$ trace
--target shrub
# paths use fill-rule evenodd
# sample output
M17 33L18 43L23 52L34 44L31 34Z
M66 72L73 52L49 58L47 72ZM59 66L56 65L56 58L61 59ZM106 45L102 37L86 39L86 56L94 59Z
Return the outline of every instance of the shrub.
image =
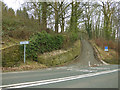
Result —
M75 42L72 47L64 51L61 51L61 54L60 51L58 53L55 51L57 54L54 54L54 52L46 53L42 55L39 55L38 58L38 62L47 65L45 66L50 66L63 65L65 63L69 62L78 56L81 52L80 53L81 45L80 40L79 40Z
M117 42L110 40L107 41L107 40L100 38L95 40L96 45L97 45L102 48L104 49L105 46L108 46L109 50L110 49L118 50L118 46Z
M57 35L53 35L49 34L44 31L42 32L40 32L34 35L29 39L30 43L31 44L27 45L27 51L26 49L27 57L30 58L31 58L36 61L37 59L38 54L46 52L49 52L55 50L61 49L63 44L64 39L62 35L58 35L57 33Z
M30 36L32 32L25 30L15 30L13 31L9 31L7 34L8 36L16 39L28 39Z
M62 48L66 49L72 46L75 41L79 39L79 34L75 32L71 32L69 33L62 33L62 35L64 38L64 43L62 47Z
M70 34L70 38L71 42L73 42L77 40L78 38L78 34L74 32L73 32L71 33Z

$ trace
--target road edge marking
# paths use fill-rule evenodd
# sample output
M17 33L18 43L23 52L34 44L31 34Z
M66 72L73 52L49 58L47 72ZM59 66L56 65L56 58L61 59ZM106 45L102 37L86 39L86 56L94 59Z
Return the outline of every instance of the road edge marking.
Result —
M0 88L21 88L35 86L47 84L61 82L65 81L78 79L83 78L95 76L99 75L104 74L115 72L120 70L120 69L115 69L113 70L104 71L100 72L87 74L72 76L67 77L52 79L44 80L31 82L21 83L16 84L6 85L0 86Z

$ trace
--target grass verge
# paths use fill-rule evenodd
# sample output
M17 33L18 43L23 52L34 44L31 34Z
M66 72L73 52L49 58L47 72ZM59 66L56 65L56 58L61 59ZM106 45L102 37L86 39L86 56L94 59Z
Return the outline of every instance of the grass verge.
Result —
M5 72L21 71L32 70L47 68L49 67L62 66L66 65L74 60L74 58L75 58L79 55L81 50L79 49L81 49L81 45L80 40L76 41L69 49L65 50L57 50L50 52L49 52L39 55L39 60L38 62L31 60L26 60L26 63L25 64L22 62L21 61L19 66L9 67L2 67L2 71Z
M30 60L25 63L25 64L21 62L20 66L18 67L2 67L2 71L5 72L11 72L16 71L20 71L33 70L40 69L47 68L47 66L34 61L30 61Z
M113 49L109 49L109 51L104 51L104 49L96 45L95 41L94 40L90 40L90 41L92 45L92 46L96 48L98 52L97 53L98 59L105 61L106 63L113 64L118 64L118 52L117 52Z

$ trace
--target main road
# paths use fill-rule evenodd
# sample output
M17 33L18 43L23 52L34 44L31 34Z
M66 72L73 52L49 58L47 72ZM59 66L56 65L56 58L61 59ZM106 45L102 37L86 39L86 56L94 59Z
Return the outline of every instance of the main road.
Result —
M119 70L118 65L104 65L98 60L94 57L94 53L93 49L87 40L82 40L82 47L83 47L81 52L82 52L81 54L75 61L68 65L67 66L57 67L45 69L31 71L13 72L6 73L2 73L2 86L0 86L2 88L118 88L118 75ZM96 67L90 67L93 66L96 65Z

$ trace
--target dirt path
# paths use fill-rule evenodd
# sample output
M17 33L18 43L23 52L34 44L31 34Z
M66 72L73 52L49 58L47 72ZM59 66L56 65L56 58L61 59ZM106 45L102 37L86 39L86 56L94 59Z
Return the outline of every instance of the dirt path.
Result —
M74 63L67 66L83 67L88 67L89 65L90 63L90 65L101 64L101 62L96 59L94 55L94 51L90 43L86 40L81 40L82 44L82 46L81 55L73 62Z

